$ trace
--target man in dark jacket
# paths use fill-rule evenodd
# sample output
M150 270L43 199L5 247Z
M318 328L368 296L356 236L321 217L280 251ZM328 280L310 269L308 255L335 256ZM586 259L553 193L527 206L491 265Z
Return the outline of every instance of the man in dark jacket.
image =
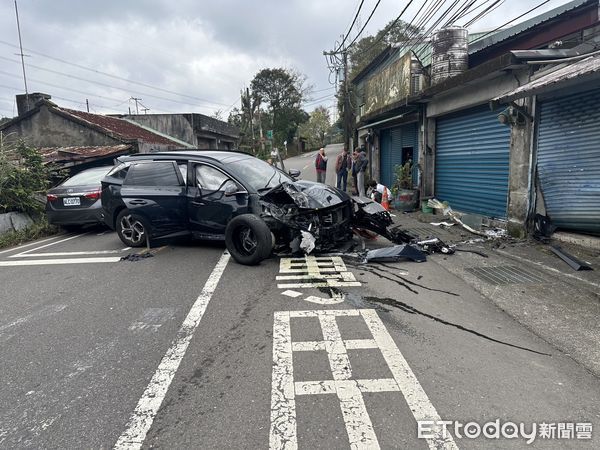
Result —
M336 184L337 188L346 191L347 185L348 172L352 167L352 160L346 148L343 148L342 152L337 156L335 168L337 176L337 182Z
M365 173L368 166L368 160L365 153L360 148L356 148L354 152L352 172L355 177L355 185L357 190L357 194L360 198L365 196Z

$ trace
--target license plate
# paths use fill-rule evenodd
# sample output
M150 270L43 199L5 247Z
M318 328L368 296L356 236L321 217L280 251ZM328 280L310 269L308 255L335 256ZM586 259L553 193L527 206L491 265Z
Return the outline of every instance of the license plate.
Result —
M63 205L66 206L77 206L81 205L81 202L79 197L65 197L67 198L63 198Z

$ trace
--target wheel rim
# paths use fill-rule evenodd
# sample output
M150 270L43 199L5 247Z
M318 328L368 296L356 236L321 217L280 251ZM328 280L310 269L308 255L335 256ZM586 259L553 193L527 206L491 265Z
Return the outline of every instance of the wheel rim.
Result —
M252 255L256 250L258 246L258 242L256 237L252 229L248 227L244 227L239 230L238 235L236 239L236 246L240 252L248 256Z
M143 242L145 238L145 230L143 224L138 220L134 218L130 215L122 216L121 222L120 220L121 233L127 240L134 244L139 244Z

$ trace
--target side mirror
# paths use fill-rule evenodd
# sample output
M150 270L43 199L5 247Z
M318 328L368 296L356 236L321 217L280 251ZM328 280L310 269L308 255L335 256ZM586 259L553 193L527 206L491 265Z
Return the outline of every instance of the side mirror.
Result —
M297 169L290 169L288 172L288 173L292 178L296 179L301 175L301 171Z
M239 190L237 186L234 182L228 182L224 190L224 195L228 197L237 194Z

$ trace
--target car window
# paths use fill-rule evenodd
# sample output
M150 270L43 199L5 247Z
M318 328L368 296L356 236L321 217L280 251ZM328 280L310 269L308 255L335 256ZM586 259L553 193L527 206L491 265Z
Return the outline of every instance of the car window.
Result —
M181 186L181 183L176 171L174 164L171 162L151 162L149 163L138 163L130 166L125 182L126 185L153 186Z
M188 185L187 184L187 164L183 163L181 163L177 165L184 181L184 184Z
M293 181L288 175L267 163L257 158L245 158L228 162L229 166L236 173L247 183L257 190L270 189L275 187L284 181L290 182Z
M226 181L230 179L229 177L222 172L208 165L196 165L195 169L197 186L204 190L211 191L222 189L226 186Z
M64 186L71 186L94 185L99 184L102 179L109 171L113 167L100 167L86 170L79 173L70 178L61 184Z

